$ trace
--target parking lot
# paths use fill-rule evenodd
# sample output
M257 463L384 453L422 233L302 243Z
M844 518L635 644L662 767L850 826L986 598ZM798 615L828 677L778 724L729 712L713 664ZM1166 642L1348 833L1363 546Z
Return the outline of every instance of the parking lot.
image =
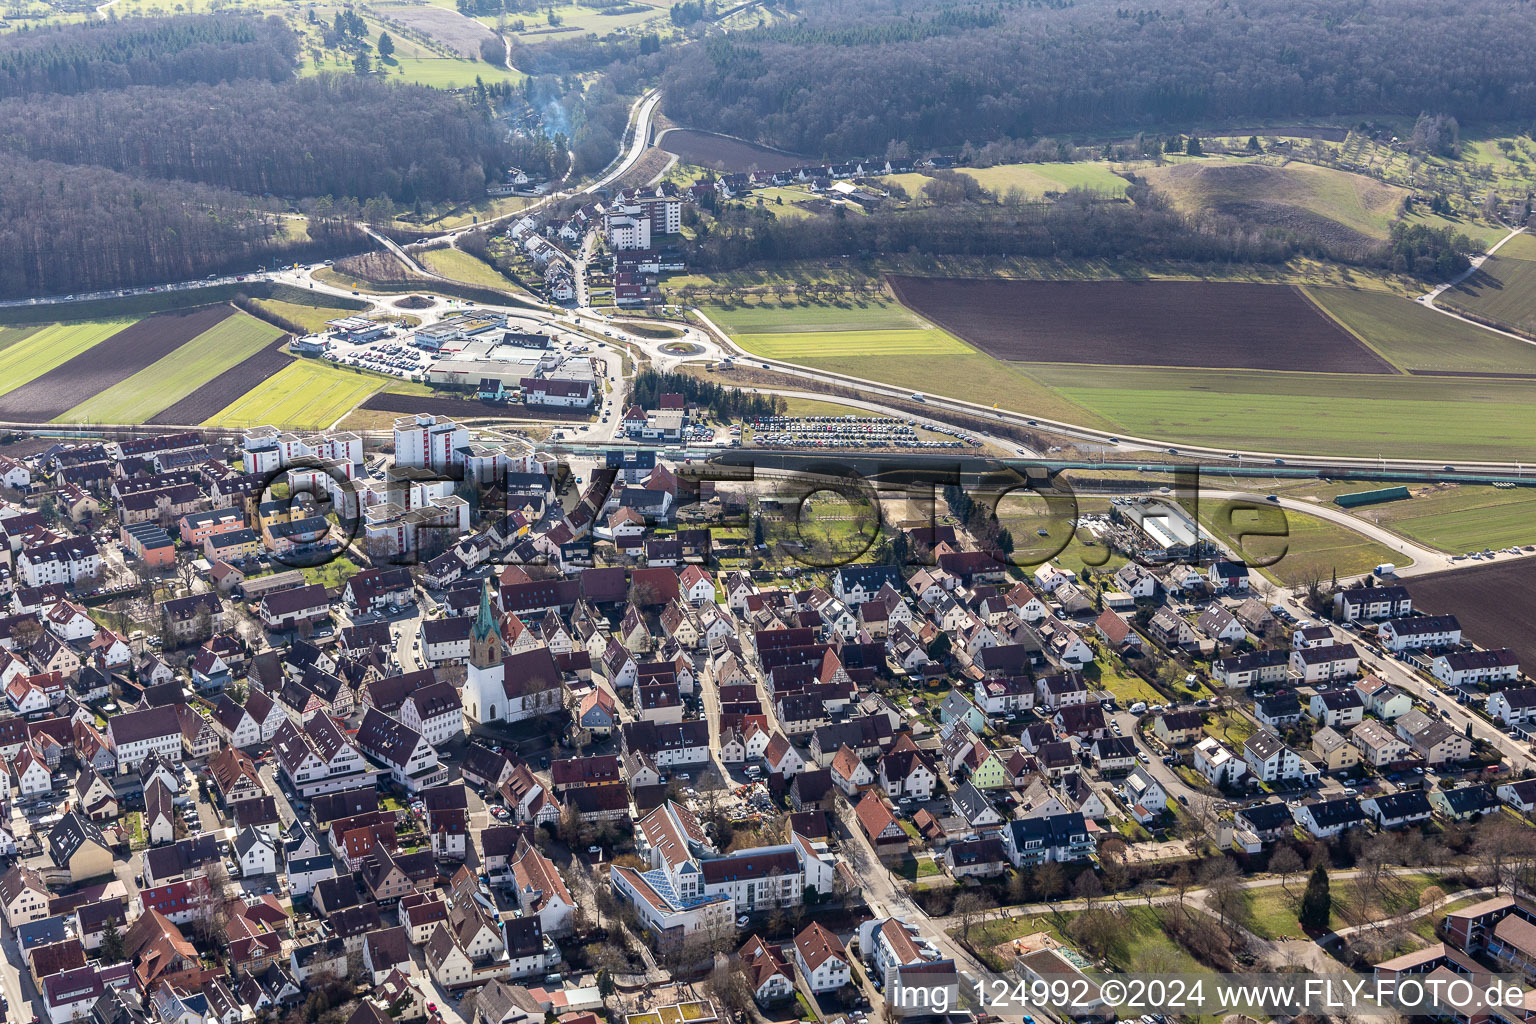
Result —
M405 379L422 379L434 360L431 354L409 343L400 331L392 331L383 337L369 342L352 343L335 337L327 338L326 358L340 365L356 367Z
M982 446L982 442L966 433L936 425L923 424L924 432L951 435L951 440L927 438L919 434L916 421L876 416L850 416L764 417L750 421L755 443L782 447L851 448L953 449Z

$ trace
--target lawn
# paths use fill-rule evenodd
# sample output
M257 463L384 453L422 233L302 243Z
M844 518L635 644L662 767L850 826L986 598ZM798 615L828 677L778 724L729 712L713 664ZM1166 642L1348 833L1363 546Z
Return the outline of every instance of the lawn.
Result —
M345 554L340 554L334 559L321 565L300 568L307 583L321 585L329 589L333 589L339 586L362 569Z
M1492 375L1511 373L1536 373L1536 347L1434 312L1409 299L1377 291L1330 288L1310 288L1306 293L1334 318L1394 364L1405 370L1485 371ZM1532 275L1525 295L1536 296L1536 263L1528 263ZM1440 301L1453 306L1452 293L1446 293Z
M482 62L463 59L442 57L396 57L393 64L375 64L376 70L393 80L444 89L468 88L474 86L477 78L489 85L504 81L514 85L519 84L526 76L515 70L500 68Z
M1083 515L1108 513L1110 505L1107 498L1049 492L1039 493L1019 488L1000 498L996 511L1000 524L1011 532L1015 546L1011 556L1016 565L1031 566L1047 561L1080 574L1086 569L1113 572L1126 562L1125 556L1110 551L1098 542L1088 530L1076 527L1076 519ZM1045 536L1038 534L1043 528Z
M1220 500L1201 501L1201 522L1219 539L1271 579L1290 587L1315 579L1327 581L1335 574L1340 577L1358 575L1387 560L1403 566L1406 556L1339 524L1288 509L1262 508ZM1284 535L1272 535L1282 528Z
M266 424L297 429L321 429L329 426L386 383L385 379L374 375L350 372L315 360L297 360L206 421L206 425L238 427Z
M37 378L136 322L130 318L113 320L52 324L19 337L10 336L0 352L0 395L6 394Z
M1258 730L1254 721L1234 711L1225 711L1212 716L1203 726L1206 734L1219 740L1240 754L1244 743Z
M283 332L245 313L237 313L188 341L172 352L103 392L95 395L56 418L55 422L137 423L146 421L281 337Z
M1420 906L1420 896L1429 886L1440 884L1442 879L1424 872L1394 876L1383 876L1379 889L1362 901L1359 888L1352 879L1331 879L1332 908L1329 920L1330 929L1360 924L1411 911ZM1297 920L1297 910L1307 880L1305 874L1299 873L1290 880L1289 893L1284 886L1271 886L1247 891L1245 924L1259 936L1273 940L1306 938ZM1443 915L1443 911L1425 918L1432 924Z
M1441 294L1438 302L1484 321L1491 321L1523 334L1536 336L1536 238L1521 234L1505 244L1462 284ZM1535 352L1536 347L1525 346Z
M487 263L470 254L457 249L448 248L428 251L419 255L419 260L430 270L444 277L474 286L512 292L522 292L516 284L502 275Z
M1536 382L1446 377L1372 376L1273 371L1224 371L1032 364L1029 372L1067 397L1134 435L1212 445L1372 457L1380 455L1427 458L1529 459L1536 453Z
M919 878L933 876L940 873L940 869L933 859L929 857L914 857L909 855L903 858L893 869L895 874L909 881L914 881Z
M1149 705L1163 702L1163 695L1144 680L1124 666L1115 655L1107 659L1101 651L1098 660L1085 668L1083 674L1091 686L1108 691L1118 699L1122 706L1128 706L1137 701L1146 701Z
M299 324L312 333L320 333L326 330L326 321L357 315L359 310L320 305L313 305L276 299L252 299L252 305L261 311Z

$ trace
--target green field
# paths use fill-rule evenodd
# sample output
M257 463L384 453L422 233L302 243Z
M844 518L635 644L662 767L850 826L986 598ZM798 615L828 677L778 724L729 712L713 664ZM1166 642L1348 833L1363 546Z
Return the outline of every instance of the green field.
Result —
M520 83L525 76L514 70L501 68L478 61L445 57L405 57L396 57L393 65L375 64L377 72L393 80L444 89L472 88L478 78L488 85L504 81L515 85Z
M1015 188L1029 197L1039 197L1076 188L1087 189L1115 196L1124 195L1128 182L1113 171L1113 165L1106 162L1080 162L1076 163L1038 163L1006 164L983 168L957 168L956 172L970 177L999 198ZM923 188L933 178L918 171L882 176L876 180L899 186L915 200L921 199Z
M1031 374L1130 434L1212 445L1264 450L1278 447L1321 454L1505 460L1536 456L1536 387L1529 381L1417 376L1374 376L1293 372L1174 370L1122 367L1037 364L1029 367Z
M0 352L24 340L41 329L36 326L24 326L22 327L0 327Z
M1080 574L1087 570L1098 572L1113 572L1128 561L1125 556L1111 551L1097 541L1086 528L1077 528L1075 521L1077 516L1106 514L1110 506L1108 498L1064 495L1049 497L1024 490L1017 490L1005 496L997 503L996 514L1001 526L1009 530L1015 545L1011 558L1018 565L1032 567L1046 562Z
M536 13L508 19L508 34L520 43L533 44L578 40L589 34L604 36L614 32L622 32L664 18L672 3L662 0L643 4L616 4L610 9L618 13L604 13L604 9L573 4L557 4L539 8ZM513 31L510 25L517 20L524 21L524 31ZM494 28L498 19L487 16L478 20ZM551 26L548 19L552 12L559 24ZM438 6L452 7L453 3L436 0ZM564 31L545 31L553 27Z
M826 304L764 301L727 306L705 306L702 310L709 319L732 334L764 335L769 334L820 333L831 331L892 331L928 328L930 324L898 303L881 299L861 299L838 304Z
M1502 373L1536 373L1536 347L1443 315L1409 299L1378 291L1331 288L1308 288L1306 293L1330 314L1394 364L1405 370L1434 371L1483 371L1495 376ZM1536 314L1536 264L1520 262L1532 269L1530 302ZM1440 301L1446 301L1452 293L1446 293Z
M88 399L54 420L61 423L136 423L146 421L282 336L280 330L244 313L236 314L196 336L165 356L110 388Z
M134 323L132 318L48 325L40 329L21 329L21 335L8 330L0 349L0 395L4 395L41 376Z
M297 360L263 382L207 421L206 425L238 427L267 424L296 429L319 429L327 427L380 388L385 380L375 375L348 372L316 360Z
M975 351L940 328L899 330L860 330L758 334L736 334L733 338L741 347L754 354L768 358L799 362L820 356L838 357L939 356L968 354Z
M327 321L355 315L357 310L331 306L306 304L275 299L252 299L251 304L261 311L299 324L312 333L319 333L325 331Z
M1536 238L1520 234L1505 244L1462 284L1441 294L1438 302L1484 321L1491 321L1516 332L1536 337ZM1536 346L1528 346L1535 353Z
M1361 509L1357 514L1369 517L1383 526L1428 546L1454 553L1536 543L1536 489L1464 485L1448 485L1417 492L1411 499Z
M1104 421L1084 408L1070 403L1019 368L975 350L893 301L871 297L837 303L771 302L704 307L705 314L750 353L911 389L1078 423L1102 425Z
M427 251L419 256L419 260L430 270L444 277L471 285L506 291L523 291L516 284L502 275L487 263L468 253L452 248Z

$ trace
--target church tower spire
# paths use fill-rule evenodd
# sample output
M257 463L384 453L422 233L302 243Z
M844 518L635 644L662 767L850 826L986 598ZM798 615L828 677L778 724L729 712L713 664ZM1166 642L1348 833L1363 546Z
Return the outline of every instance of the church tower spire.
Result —
M472 629L470 640L470 664L476 668L487 669L500 666L503 657L502 642L490 601L490 582L487 578L482 588L480 604Z

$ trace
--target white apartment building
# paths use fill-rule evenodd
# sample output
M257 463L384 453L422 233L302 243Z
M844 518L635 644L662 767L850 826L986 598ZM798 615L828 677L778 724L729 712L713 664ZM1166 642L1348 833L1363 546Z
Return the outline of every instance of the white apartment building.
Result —
M395 465L407 467L429 468L441 471L453 466L463 466L464 456L460 449L465 449L469 442L469 431L452 420L439 418L431 414L398 417L394 423Z

